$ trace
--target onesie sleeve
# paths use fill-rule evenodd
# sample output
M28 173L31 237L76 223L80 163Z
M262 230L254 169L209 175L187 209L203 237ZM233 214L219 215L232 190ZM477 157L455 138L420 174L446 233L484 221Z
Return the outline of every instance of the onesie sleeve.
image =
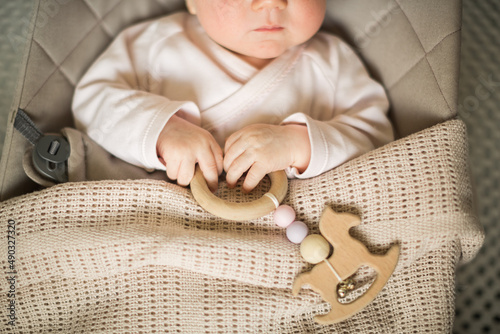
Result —
M305 178L314 177L340 165L373 149L388 143L394 139L393 129L388 117L389 102L382 86L371 78L358 57L345 43L335 38L336 46L329 61L323 65L325 75L330 76L334 103L333 110L325 110L322 115L313 117L306 112L293 114L286 118L282 123L299 123L307 126L311 145L311 160L307 169L301 174L294 168L288 168L287 173L290 177Z
M159 161L156 151L156 142L159 134L170 117L177 113L194 123L200 123L200 113L197 106L192 101L173 101L164 96L157 94L150 93L151 85L159 84L149 70L153 67L147 54L156 38L155 23L148 22L128 28L119 35L89 69L78 84L73 97L72 108L76 127L85 132L94 140L112 154L132 164L148 169L165 169L164 165Z

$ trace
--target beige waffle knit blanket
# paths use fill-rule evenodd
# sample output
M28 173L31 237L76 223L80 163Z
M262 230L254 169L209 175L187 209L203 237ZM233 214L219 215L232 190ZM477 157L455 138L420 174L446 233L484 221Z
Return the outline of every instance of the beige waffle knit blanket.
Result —
M45 333L51 331L66 333L323 333L443 333L451 331L454 314L454 279L457 265L474 257L482 243L483 235L474 213L468 170L468 158L465 130L461 121L449 121L376 150L314 179L291 181L285 203L295 208L299 218L315 232L324 207L360 214L363 223L352 231L374 253L384 253L393 242L401 244L401 255L396 271L373 303L350 319L336 325L320 326L313 321L314 315L327 312L330 306L310 289L303 289L298 298L291 295L292 282L297 274L312 267L301 259L298 247L287 240L283 229L275 226L270 215L254 221L242 222L223 221L207 213L196 204L189 190L162 181L144 180L67 183L0 203L2 228L0 243L0 264L4 275L15 280L0 279L0 333ZM8 228L15 225L15 261L8 260ZM231 200L243 200L241 192L229 190L222 184L218 195ZM268 186L264 181L262 187L250 196L259 198ZM358 275L361 280L369 281L370 271L365 269ZM16 314L15 327L8 324L10 314Z

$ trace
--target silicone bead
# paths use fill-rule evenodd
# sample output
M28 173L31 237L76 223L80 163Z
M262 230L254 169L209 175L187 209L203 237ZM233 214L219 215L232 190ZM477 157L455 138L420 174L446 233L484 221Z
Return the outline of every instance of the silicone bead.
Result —
M299 244L305 239L308 233L308 229L307 225L300 221L295 221L287 227L286 232L287 237L292 243Z
M275 210L274 215L274 222L280 227L285 228L289 226L295 220L296 214L293 208L287 205L281 205Z
M316 264L326 259L330 252L330 245L326 239L321 235L317 234L313 234L306 237L302 242L300 246L300 251L302 256L304 260L312 264Z

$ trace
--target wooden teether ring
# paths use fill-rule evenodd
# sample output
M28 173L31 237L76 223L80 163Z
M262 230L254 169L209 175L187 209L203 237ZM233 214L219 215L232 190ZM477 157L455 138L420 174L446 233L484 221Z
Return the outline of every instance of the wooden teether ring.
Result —
M226 201L214 195L209 189L201 170L198 165L190 185L192 193L199 205L209 212L219 217L230 220L241 221L256 219L268 214L275 210L285 197L288 189L288 182L287 177L284 171L278 171L268 174L271 181L271 187L267 193L259 199L249 202L237 203ZM278 202L276 205L273 195Z

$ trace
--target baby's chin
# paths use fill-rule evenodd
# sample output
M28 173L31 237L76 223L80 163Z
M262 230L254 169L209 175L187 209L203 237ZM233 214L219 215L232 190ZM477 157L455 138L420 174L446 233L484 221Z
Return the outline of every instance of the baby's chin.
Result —
M288 49L289 48L282 45L265 45L261 47L253 49L246 53L246 55L252 57L260 59L267 59L267 60L276 58L280 56L285 53Z

